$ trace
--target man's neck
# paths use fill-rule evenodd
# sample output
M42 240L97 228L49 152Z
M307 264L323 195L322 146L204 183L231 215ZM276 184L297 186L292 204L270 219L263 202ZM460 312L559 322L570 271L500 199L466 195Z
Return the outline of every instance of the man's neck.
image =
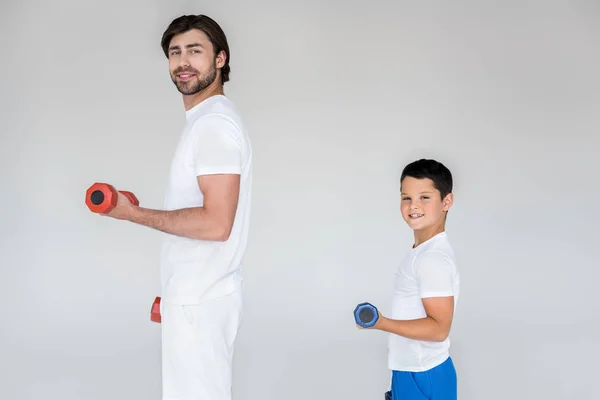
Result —
M216 95L224 95L223 87L220 85L212 85L195 94L191 95L183 95L183 99L185 110L187 111L209 98Z

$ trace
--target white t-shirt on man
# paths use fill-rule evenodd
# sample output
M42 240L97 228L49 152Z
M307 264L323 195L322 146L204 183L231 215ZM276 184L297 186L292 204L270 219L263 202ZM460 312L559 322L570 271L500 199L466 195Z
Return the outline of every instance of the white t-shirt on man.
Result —
M213 174L240 174L240 187L238 205L232 230L229 239L224 242L191 239L166 233L161 252L161 275L162 301L173 304L196 304L229 294L241 288L242 282L242 263L247 243L251 204L252 172L252 150L249 138L241 118L234 104L223 94L208 98L186 112L186 122L173 158L165 197L164 208L170 210L203 206L203 195L198 185L198 176Z
M441 232L408 252L398 267L395 274L393 306L390 318L400 320L409 320L423 318L427 316L422 302L422 298L435 297L454 296L454 309L456 310L459 294L459 275L455 255L445 232ZM389 339L388 367L392 370L401 371L420 372L428 370L444 362L449 356L450 338L441 342L414 340L390 333Z

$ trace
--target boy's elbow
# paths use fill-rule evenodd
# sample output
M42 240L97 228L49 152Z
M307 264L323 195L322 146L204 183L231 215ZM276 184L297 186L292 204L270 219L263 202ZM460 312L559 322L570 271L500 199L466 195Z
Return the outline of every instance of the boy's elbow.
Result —
M438 331L434 340L438 342L442 342L446 340L449 336L449 331L451 331L447 328L443 328Z
M439 342L443 342L447 339L449 335L446 333L439 333L435 339L435 341Z

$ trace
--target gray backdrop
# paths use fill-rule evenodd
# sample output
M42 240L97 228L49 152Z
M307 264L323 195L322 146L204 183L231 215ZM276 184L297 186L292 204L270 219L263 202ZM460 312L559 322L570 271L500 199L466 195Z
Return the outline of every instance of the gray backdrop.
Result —
M230 39L232 75L225 92L237 103L250 130L254 148L254 204L246 266L245 315L235 359L235 400L382 399L391 377L386 367L386 334L355 329L351 311L358 302L371 301L389 314L393 272L413 237L399 215L398 177L403 165L419 157L435 157L454 172L456 198L447 229L460 261L462 295L452 333L452 354L459 373L460 400L597 399L598 322L597 271L600 80L600 6L596 1L431 2L365 1L292 2L223 0L219 1L77 1L3 0L0 8L2 43L0 106L1 113L0 398L46 400L160 399L160 327L149 320L150 305L158 292L158 231L90 214L84 204L85 189L98 180L135 192L144 206L161 209L171 155L184 122L182 101L170 80L158 42L167 23L182 13L206 13L221 23Z

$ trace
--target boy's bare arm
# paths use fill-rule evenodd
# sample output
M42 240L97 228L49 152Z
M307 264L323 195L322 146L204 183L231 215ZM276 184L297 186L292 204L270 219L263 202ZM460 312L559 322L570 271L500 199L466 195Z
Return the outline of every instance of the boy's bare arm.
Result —
M415 340L432 341L440 342L445 340L448 336L452 322L454 310L454 296L440 297L423 298L422 300L427 316L428 317L411 320L395 320L387 318L380 314L379 320L372 329L377 329Z

